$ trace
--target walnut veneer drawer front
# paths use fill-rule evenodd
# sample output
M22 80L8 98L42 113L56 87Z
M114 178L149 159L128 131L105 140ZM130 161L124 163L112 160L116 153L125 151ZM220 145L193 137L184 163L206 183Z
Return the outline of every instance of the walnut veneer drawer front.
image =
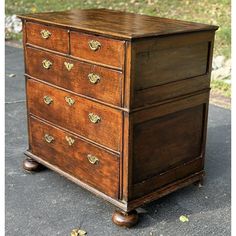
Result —
M31 79L27 81L27 92L29 112L37 116L47 120L67 129L72 131L89 139L116 151L120 151L120 144L122 121L122 112L99 104L77 96L68 92L65 92Z
M76 57L103 64L118 68L123 68L124 62L124 45L125 47L124 41L121 41L93 35L75 32L72 31L70 34L71 54L72 55Z
M31 143L31 150L35 155L40 156L45 160L58 167L64 171L92 186L108 195L116 198L118 197L119 175L119 159L117 156L113 155L106 151L92 145L67 132L65 132L55 127L39 121L38 119L31 117L30 120L31 131L30 135Z
M26 27L27 43L28 43L48 49L49 49L64 53L68 53L69 45L69 39L68 30L52 26L48 26L46 25L28 22L27 24L26 22Z
M88 96L114 105L121 106L121 96L122 91L121 89L123 77L123 73L121 72L95 65L78 61L51 53L32 48L33 47L26 47L26 70L27 74L41 80L43 80L74 92Z

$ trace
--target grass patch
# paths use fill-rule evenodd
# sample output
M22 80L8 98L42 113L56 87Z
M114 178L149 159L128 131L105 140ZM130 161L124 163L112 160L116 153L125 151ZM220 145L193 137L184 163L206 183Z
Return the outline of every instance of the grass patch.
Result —
M211 87L214 91L218 92L223 95L230 98L231 96L231 85L224 82L225 81L219 80L212 80L211 83Z
M215 47L215 55L223 55L230 59L231 37L231 20L230 16L231 12L231 5L230 0L202 0L198 1L192 0L168 0L164 1L156 0L83 0L33 0L5 0L5 11L7 15L48 11L59 11L77 8L107 8L132 12L156 16L172 18L183 20L187 20L210 24L220 25L220 27L216 34Z
M223 55L228 59L231 57L231 0L202 0L198 1L194 0L167 0L163 1L159 0L75 0L9 0L5 0L5 9L6 15L29 13L48 11L59 11L80 8L82 9L87 8L106 8L150 15L184 20L195 21L200 23L213 24L217 25L220 27L216 34L214 50L214 56ZM230 85L226 84L222 81L212 81L212 85L213 89L222 90L222 92L228 96L230 93ZM11 34L7 36L14 39L21 39L21 35Z

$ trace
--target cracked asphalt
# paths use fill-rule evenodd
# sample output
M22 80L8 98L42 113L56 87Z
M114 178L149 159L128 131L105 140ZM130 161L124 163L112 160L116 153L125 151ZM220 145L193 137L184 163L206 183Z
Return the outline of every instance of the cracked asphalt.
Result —
M70 235L71 230L79 227L87 231L89 236L103 235L108 236L162 236L209 236L213 235L222 236L231 235L231 152L231 141L230 137L231 131L231 111L211 104L209 112L209 118L205 168L206 174L204 186L200 188L192 185L173 193L139 209L140 215L140 221L136 227L129 229L119 228L112 223L111 216L115 208L109 204L61 176L47 169L35 174L26 174L21 167L24 157L23 153L27 146L26 110L25 106L24 73L23 54L22 49L6 46L6 103L5 107L6 125L6 147L5 154L6 186L5 190L6 198L5 218L6 222L5 228L7 236L65 236ZM182 215L188 215L189 222L181 223L178 218ZM8 75L16 74L12 77Z

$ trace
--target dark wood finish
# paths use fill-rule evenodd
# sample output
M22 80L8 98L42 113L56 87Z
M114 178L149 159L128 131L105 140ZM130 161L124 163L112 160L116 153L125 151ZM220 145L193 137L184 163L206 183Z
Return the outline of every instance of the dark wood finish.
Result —
M129 199L131 200L152 192L170 183L174 180L180 179L197 172L203 171L204 161L204 148L206 129L206 122L209 94L207 91L204 93L189 95L177 100L175 99L167 103L163 103L149 108L143 109L133 113L131 124L132 129L131 132L132 139L129 143L129 147L132 151L132 159L128 166L131 167L129 178Z
M82 136L118 152L120 151L122 123L122 113L119 111L77 96L68 92L63 91L31 79L29 79L27 83L27 88L28 106L29 112L35 115L67 129ZM89 118L89 112L98 115L101 119L101 121L97 123L92 123ZM48 105L44 103L44 96L50 96L54 101ZM70 106L65 100L65 96L74 99L74 104Z
M73 31L70 32L70 37L71 55L81 59L83 59L107 65L120 69L122 69L124 65L124 41L120 41L112 39L105 38L100 36L90 35ZM92 41L90 40L98 41L101 45L98 50L94 51L90 49L89 45L89 41Z
M190 22L158 17L149 16L105 9L85 9L87 10L74 9L74 10L59 12L54 12L19 15L20 18L43 23L56 25L84 31L123 39L143 38L163 35L167 35L200 31L215 30L219 27L215 26Z
M119 157L86 142L71 133L65 132L60 129L41 121L34 117L30 117L30 121L31 131L30 135L31 141L31 152L64 171L79 179L110 196L117 199L119 190ZM98 163L91 164L86 156L91 155L98 157ZM50 143L46 142L44 137L47 134L51 136L55 139ZM65 137L68 137L74 140L74 144L70 145Z
M113 70L99 66L79 61L66 57L61 56L54 54L30 47L26 47L26 73L31 76L36 78L61 87L72 91L76 93L80 94L106 102L117 106L121 106L122 88L123 73L118 71ZM91 83L88 77L88 75L92 73L98 75L101 79L96 83ZM42 64L42 62L45 58L53 63L49 69L45 69ZM69 72L64 63L64 62L73 64L72 68Z
M69 47L69 39L68 30L63 29L52 26L43 25L35 23L27 22L26 25L26 33L27 37L26 42L30 44L42 47L60 52L64 53L68 53ZM42 37L41 32L42 30L46 30L50 32L51 33L50 37L46 39Z
M129 228L137 224L138 222L138 214L136 210L135 210L128 212L118 211L118 210L113 213L112 218L113 223L121 227L124 227Z
M34 160L30 158L26 158L23 162L23 169L28 172L35 172L40 171L42 167L39 163Z
M148 51L136 55L137 70L135 76L136 79L135 84L135 90L140 90L156 86L167 83L176 82L188 78L199 76L206 74L207 69L208 49L208 42L198 43L200 44L191 45L187 45L180 47L164 49L157 50L152 52ZM179 55L182 55L180 60ZM154 68L153 65L157 65ZM172 68L172 70L169 69ZM191 70L188 69L191 68Z
M115 211L112 218L114 223L120 226L130 227L137 223L138 217L134 209L193 183L200 183L203 179L210 83L211 68L215 30L219 27L195 23L101 9L88 9L59 12L22 15L24 34L24 42L29 142L29 149L25 153L27 157L55 171L88 190L108 201L123 211ZM88 77L89 72L100 76L100 80L96 83L89 82ZM40 33L44 29L50 31L51 36L44 40ZM97 42L97 48L88 45L91 40ZM43 59L52 62L48 67L42 64ZM32 162L26 161L24 165L29 167Z
M146 107L152 104L158 103L159 102L163 102L170 99L178 97L182 95L187 95L209 88L210 84L210 79L208 75L202 75L204 76L200 76L190 79L180 80L180 81L164 84L159 86L155 86L147 89L141 90L135 92L135 96L133 101L133 105L134 109L137 108L142 107Z
M130 200L136 199L140 197L144 196L150 193L155 193L155 190L159 190L160 188L165 186L173 182L184 178L191 175L191 174L201 172L203 169L203 158L199 157L200 158L194 159L190 161L185 161L184 163L180 164L175 167L170 167L168 170L156 175L149 178L142 182L137 183L132 185L130 188Z
M164 172L181 164L182 163L195 159L201 155L201 145L203 129L204 105L199 105L199 106L176 112L150 120L134 125L133 140L133 154L134 158L133 165L133 172L138 174L133 176L133 182L138 183Z
M175 181L160 188L159 188L152 192L148 194L144 194L143 196L137 198L130 201L129 202L129 203L126 210L127 212L138 207L143 204L147 204L155 200L165 196L180 189L192 184L199 180L203 178L204 174L205 174L204 171L200 171L188 176L188 177Z
M212 51L211 49L214 42L214 32L200 32L195 33L190 33L186 35L175 35L167 37L157 38L146 40L138 40L133 44L132 61L136 65L133 65L134 70L133 89L133 98L131 108L143 106L183 95L188 94L208 88L210 85L210 63L209 59L212 58Z

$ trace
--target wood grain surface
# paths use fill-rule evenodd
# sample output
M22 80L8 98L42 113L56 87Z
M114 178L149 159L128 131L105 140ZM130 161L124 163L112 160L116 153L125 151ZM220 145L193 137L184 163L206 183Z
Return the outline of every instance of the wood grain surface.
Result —
M69 51L69 37L68 30L55 27L51 26L45 25L29 22L27 22L26 25L26 33L27 37L26 42L31 44L49 49L64 53L68 53ZM46 30L50 32L50 37L46 39L42 37L41 32L42 30Z
M123 73L118 71L113 70L92 64L87 63L58 55L37 49L30 47L26 47L26 73L31 76L36 78L50 83L72 91L79 94L85 95L89 97L97 99L117 106L121 106L122 87ZM100 77L97 83L91 83L88 76L92 73ZM42 62L44 59L51 61L52 65L49 69L45 69L42 64ZM64 63L69 63L73 65L72 69L69 72Z
M106 194L117 199L118 198L119 184L119 157L84 141L72 134L61 130L53 126L41 121L34 117L30 117L31 134L30 132L31 140L31 150L34 154L39 156L43 159L65 171ZM90 163L87 157L88 155L92 155L98 157L98 163L94 164ZM51 136L55 139L50 143L46 142L44 136L47 134ZM70 145L65 137L69 137L74 140L74 144Z
M82 10L78 9L73 10L58 12L35 13L33 14L19 15L20 18L45 23L54 24L58 26L70 27L71 28L99 34L123 39L127 39L147 37L166 35L190 32L196 31L215 30L219 27L215 26L190 22L171 19L143 15L125 12L103 9L86 9Z
M91 61L100 63L105 65L109 65L115 68L122 69L123 69L124 65L124 56L125 50L124 45L125 47L124 41L120 41L99 36L98 36L75 32L76 31L71 31L70 33L70 37L71 55L81 59L85 59ZM89 46L89 42L93 40L93 41L99 42L101 46L96 50L92 50Z
M115 151L120 152L122 125L122 112L88 100L58 89L36 81L32 79L28 79L27 84L27 92L29 112L35 115L67 129L94 141ZM92 123L89 118L89 113L99 116L101 120L97 123ZM44 96L48 96L54 100L49 105L44 102ZM70 106L66 101L64 97L68 97L74 100L74 104Z

